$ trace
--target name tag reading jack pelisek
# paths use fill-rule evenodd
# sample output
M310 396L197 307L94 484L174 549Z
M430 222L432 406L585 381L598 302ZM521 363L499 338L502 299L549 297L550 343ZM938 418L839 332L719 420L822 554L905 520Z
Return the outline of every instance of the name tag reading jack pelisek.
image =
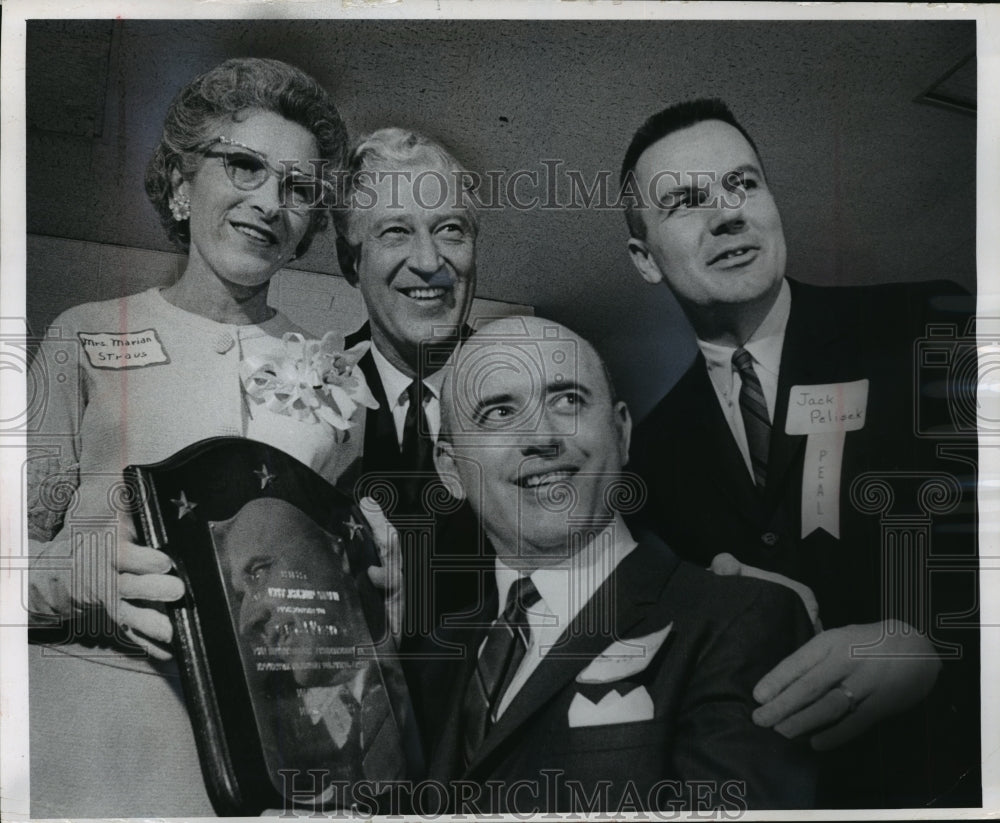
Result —
M843 452L846 432L863 429L866 419L869 380L863 379L856 382L793 386L790 390L785 430L788 435L807 435L807 440L802 485L801 535L803 539L818 528L822 528L839 540L840 520L840 486Z

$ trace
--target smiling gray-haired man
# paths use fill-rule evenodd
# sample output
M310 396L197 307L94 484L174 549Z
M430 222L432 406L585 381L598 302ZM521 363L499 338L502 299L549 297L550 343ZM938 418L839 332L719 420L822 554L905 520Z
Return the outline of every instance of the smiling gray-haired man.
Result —
M340 265L346 279L360 290L370 321L347 339L348 346L367 338L373 347L360 363L381 407L369 413L365 429L364 472L398 473L401 480L413 472L433 473L431 448L439 427L440 367L463 333L475 290L475 260L478 223L474 203L462 188L463 167L442 145L422 135L399 128L384 128L362 138L349 152L344 207L335 211ZM419 483L411 490L402 490L401 512L420 505L408 491L419 491Z
M448 150L430 138L403 128L383 128L361 138L349 152L342 206L334 211L340 267L347 280L360 290L370 320L346 340L347 345L370 339L372 349L358 362L380 407L366 412L361 473L355 485L355 497L374 496L397 528L400 539L405 597L400 639L405 674L418 707L423 661L441 652L434 633L441 614L475 604L481 598L484 579L477 562L489 563L489 547L469 506L443 505L432 455L440 424L441 367L467 330L466 324L475 290L478 223L474 200L465 187L469 174Z

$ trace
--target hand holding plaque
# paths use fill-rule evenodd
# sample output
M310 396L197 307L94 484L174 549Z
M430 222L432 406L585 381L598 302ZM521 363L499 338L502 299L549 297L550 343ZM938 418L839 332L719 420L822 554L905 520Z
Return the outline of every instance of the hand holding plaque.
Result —
M109 631L117 632L121 640L130 641L152 657L162 660L170 659L171 623L160 608L150 605L178 600L184 593L183 582L171 573L171 559L165 553L137 544L135 531L128 517L121 515L115 527L114 551L94 552L89 544L66 533L43 544L33 559L29 579L33 625L43 629L60 616L83 615L95 610L107 617Z
M386 607L386 619L389 630L395 642L399 643L402 627L402 617L405 608L402 569L402 558L397 530L390 522L376 501L370 497L364 497L359 502L359 508L365 516L379 553L380 564L369 566L368 575L374 586L384 592Z
M219 814L253 814L269 808L338 808L357 781L395 781L420 771L419 747L405 682L396 660L390 624L398 621L401 594L398 539L370 500L362 510L304 465L273 447L241 438L219 438L198 443L156 466L129 467L126 474L141 485L143 507L137 516L149 544L168 552L188 593L171 611L184 686L210 795ZM374 541L366 517L370 517L380 540Z

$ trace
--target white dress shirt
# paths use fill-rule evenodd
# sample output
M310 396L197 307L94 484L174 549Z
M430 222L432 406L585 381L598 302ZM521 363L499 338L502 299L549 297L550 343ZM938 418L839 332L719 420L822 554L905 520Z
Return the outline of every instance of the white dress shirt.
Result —
M530 577L542 599L527 614L531 639L519 667L495 710L496 718L501 715L571 622L618 565L638 545L617 513L614 520L586 546L577 553L557 564L536 569L530 572ZM509 567L498 557L495 566L500 607L497 615L502 612L510 589L523 572Z
M414 379L400 372L373 344L371 350L387 399L391 407L395 425L398 444L402 446L404 426L409 403L408 388ZM443 378L443 371L437 371L425 378L423 382L428 391L424 393L424 410L432 440L436 442L440 428L440 395Z
M777 394L780 363L785 333L790 312L791 300L790 287L784 279L777 299L765 319L743 346L753 358L753 366L765 396L769 418L773 424ZM754 476L742 414L739 404L739 396L742 384L741 376L732 363L732 357L737 348L708 342L698 339L697 343L706 361L709 377L727 422L740 450L751 478Z

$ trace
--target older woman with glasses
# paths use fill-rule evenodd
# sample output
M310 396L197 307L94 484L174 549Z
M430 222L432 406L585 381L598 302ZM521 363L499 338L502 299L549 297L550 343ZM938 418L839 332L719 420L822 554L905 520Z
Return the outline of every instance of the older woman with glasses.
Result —
M315 80L290 65L267 59L232 59L196 78L174 99L147 171L146 190L169 236L188 253L183 274L172 286L73 308L57 318L34 363L34 380L45 389L44 421L30 446L28 506L32 561L28 584L33 624L60 625L61 643L33 646L31 667L32 816L187 816L213 813L201 781L194 739L181 696L176 668L168 662L171 622L154 604L182 597L183 587L165 554L134 544L121 511L121 471L127 464L157 462L201 438L223 435L247 436L284 448L334 482L359 453L361 437L349 438L327 424L307 425L254 382L254 369L304 342L296 325L267 305L268 283L278 270L307 251L315 234L327 226L326 193L345 152L346 130L331 99Z

